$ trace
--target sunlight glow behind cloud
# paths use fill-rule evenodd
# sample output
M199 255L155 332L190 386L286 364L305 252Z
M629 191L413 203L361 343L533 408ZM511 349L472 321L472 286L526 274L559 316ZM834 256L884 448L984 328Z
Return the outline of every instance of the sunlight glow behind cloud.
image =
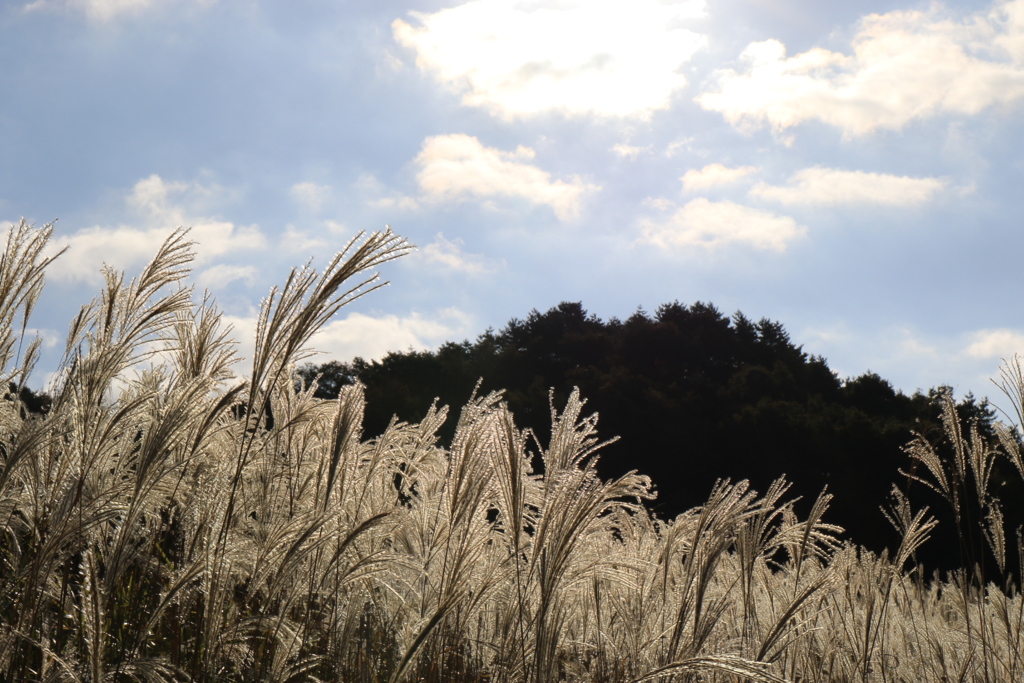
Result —
M420 168L416 179L425 198L433 202L460 201L501 197L524 199L532 203L550 206L560 220L567 221L579 217L584 196L600 188L586 183L577 176L572 176L569 180L551 179L550 174L525 162L536 156L532 149L520 146L513 153L483 146L477 138L462 134L428 137L415 161Z
M781 216L728 201L712 202L705 198L698 198L677 209L667 220L659 221L644 218L640 224L643 229L641 241L665 249L675 249L693 247L712 249L734 244L744 244L759 249L783 252L791 241L804 235L807 230L790 217Z
M928 11L898 11L865 17L853 42L852 56L818 48L787 58L785 45L775 39L750 44L741 55L742 70L724 69L717 72L717 87L695 98L706 109L722 113L731 124L745 131L769 125L778 132L809 120L818 120L842 129L846 135L864 135L879 129L899 129L913 119L923 119L943 112L972 115L992 105L1014 101L1024 95L1024 0L997 3L992 11L955 19L944 16L939 5Z
M789 178L786 186L775 186L760 182L750 190L750 195L788 205L803 204L845 205L858 204L876 204L894 206L909 206L921 204L933 198L947 183L941 178L916 178L886 174L815 167L801 170Z
M417 65L463 95L463 104L482 107L506 119L554 110L571 115L591 113L604 116L646 118L652 111L667 108L672 94L687 84L678 68L707 43L705 37L678 24L705 15L706 0L633 0L627 4L617 0L477 0L432 14L410 13L419 24L418 28L399 19L392 24L395 40L417 53Z

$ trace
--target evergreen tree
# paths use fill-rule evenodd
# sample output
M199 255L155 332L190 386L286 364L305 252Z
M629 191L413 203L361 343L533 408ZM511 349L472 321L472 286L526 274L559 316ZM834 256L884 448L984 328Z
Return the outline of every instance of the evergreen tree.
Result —
M532 429L541 443L548 443L551 405L563 405L576 386L587 401L587 411L600 413L600 435L620 439L602 450L599 472L609 478L636 468L654 479L660 495L650 504L661 516L672 517L703 501L717 479L748 479L762 492L778 476L786 474L803 501L797 512L804 513L824 487L835 496L828 519L846 528L854 541L879 550L897 537L880 511L894 483L906 490L908 479L900 472L913 465L903 449L916 432L933 439L942 436L936 399L945 387L906 396L873 371L842 381L821 357L808 354L793 342L782 324L765 318L755 322L738 312L730 318L708 303L686 306L677 301L659 306L652 316L641 309L623 321L598 319L577 302L565 302L543 313L533 310L524 320L514 319L499 331L487 330L474 342L446 343L435 351L391 352L379 361L333 362L299 369L299 378L307 383L320 374L317 396L334 397L342 386L358 380L366 385L367 407L365 426L369 436L383 432L392 418L419 422L432 404L463 405L479 383L481 392L501 389L518 422ZM992 438L995 414L988 404L968 394L957 406L962 418L977 420L982 434ZM457 421L453 416L439 433L443 439L450 439Z

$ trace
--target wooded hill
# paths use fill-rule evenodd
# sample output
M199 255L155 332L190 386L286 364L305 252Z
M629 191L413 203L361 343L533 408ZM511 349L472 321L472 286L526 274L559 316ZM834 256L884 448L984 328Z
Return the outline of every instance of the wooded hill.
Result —
M803 514L824 487L835 496L826 520L844 527L853 540L878 551L898 538L880 510L894 483L942 518L946 516L945 504L931 491L902 475L915 465L902 450L916 432L937 443L942 435L936 398L947 386L908 396L874 373L841 380L822 357L809 355L790 339L782 324L764 318L755 322L738 313L730 318L708 303L662 305L652 315L640 310L625 320L600 320L577 303L564 303L544 313L533 311L523 320L513 319L499 331L488 330L473 342L447 343L435 351L392 352L379 361L332 362L301 367L298 374L307 382L320 374L318 396L335 397L340 387L358 380L366 385L365 436L382 433L391 419L419 422L435 399L453 407L464 405L480 379L480 393L501 389L520 426L531 428L545 445L550 431L549 389L556 407L563 406L574 386L580 387L587 411L600 413L599 434L620 439L600 450L599 473L608 478L634 469L652 477L659 495L651 507L662 517L672 517L704 501L718 478L749 479L757 490L765 491L772 480L783 474L794 484L790 494L803 496ZM942 524L926 553L930 566L962 564L952 522ZM995 412L987 403L967 394L957 404L961 418L977 420L982 435L991 438ZM457 418L454 413L441 431L442 439L451 438ZM1015 507L1007 509L1008 522L1024 519Z

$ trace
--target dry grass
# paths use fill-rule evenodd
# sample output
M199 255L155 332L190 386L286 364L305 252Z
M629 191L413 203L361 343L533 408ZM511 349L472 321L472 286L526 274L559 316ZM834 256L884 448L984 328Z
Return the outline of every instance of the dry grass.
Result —
M447 409L432 410L420 424L394 424L377 440L362 440L363 392L355 385L330 402L295 389L291 372L315 330L374 281L364 274L408 249L389 231L352 244L320 273L300 268L264 301L247 382L233 376L234 354L213 303L181 285L192 256L185 233L175 232L136 280L108 271L105 290L72 323L51 410L45 418L24 418L15 397L0 404L0 679L12 681L523 681L1006 681L1023 679L1024 604L1019 594L981 583L969 572L926 583L913 568L913 551L926 540L933 522L897 494L890 515L905 540L894 558L877 557L836 541L837 529L824 522L829 496L820 497L807 520L797 519L782 480L761 496L742 483L719 483L704 505L668 522L651 517L641 503L651 497L649 480L634 473L610 482L596 474L596 417L586 418L578 394L553 418L552 441L543 447L519 430L499 394L475 397L463 408L451 449L439 448L435 436ZM960 511L964 496L974 495L988 514L980 524L998 559L1006 556L998 505L986 487L994 458L1007 457L1024 472L1010 432L998 452L947 414L946 427L957 457L948 463L920 439L909 450L930 472L928 480ZM17 352L42 279L49 229L20 225L11 231L0 270L0 373L21 382L31 368L36 347ZM1021 367L1009 365L1004 379L1012 397L1024 395ZM532 473L533 450L544 462L544 476Z

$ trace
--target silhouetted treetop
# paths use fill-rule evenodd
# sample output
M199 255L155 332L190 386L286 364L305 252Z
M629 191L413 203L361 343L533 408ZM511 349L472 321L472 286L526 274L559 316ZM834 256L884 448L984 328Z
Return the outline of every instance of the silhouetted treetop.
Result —
M665 516L673 516L703 501L717 478L748 479L762 492L779 475L786 474L809 505L826 485L835 496L830 520L847 528L859 542L880 547L894 537L879 510L894 483L906 482L899 470L909 465L903 449L915 431L928 435L942 434L934 401L942 387L908 397L874 372L841 380L822 357L810 355L794 342L781 323L764 318L755 322L738 312L729 317L707 302L687 306L676 301L659 306L652 315L640 309L624 320L603 320L585 310L580 302L564 302L544 313L534 310L497 331L487 330L474 341L448 342L434 351L391 352L379 361L356 360L304 366L297 372L304 383L321 373L317 396L334 397L341 386L359 380L367 386L366 433L370 436L381 433L393 416L409 422L421 420L434 400L453 406L463 405L480 379L483 392L501 389L519 424L532 429L543 445L550 436L550 390L556 405L563 405L574 387L579 387L590 412L599 412L602 436L622 438L602 451L599 469L606 478L636 469L652 477L660 493L652 507ZM978 419L982 432L991 436L994 413L987 403L969 395L958 404L963 417ZM453 415L439 434L450 439L456 420Z

